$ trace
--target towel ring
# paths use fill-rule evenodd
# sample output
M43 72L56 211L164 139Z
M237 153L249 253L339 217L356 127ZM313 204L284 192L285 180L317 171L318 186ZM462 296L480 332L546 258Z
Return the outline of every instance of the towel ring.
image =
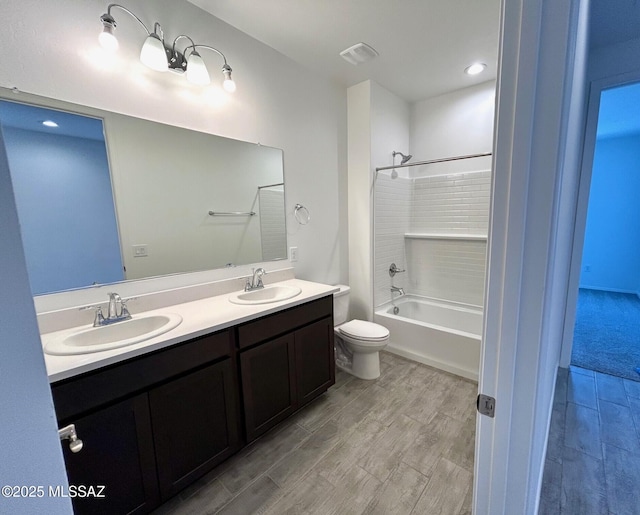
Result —
M307 208L300 204L296 204L294 208L294 216L297 222L302 225L307 225L310 220L310 214Z

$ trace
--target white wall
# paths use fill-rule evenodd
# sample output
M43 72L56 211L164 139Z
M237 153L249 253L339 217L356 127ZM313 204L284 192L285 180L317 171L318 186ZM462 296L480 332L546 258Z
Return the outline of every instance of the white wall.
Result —
M493 132L496 82L492 80L480 84L421 101L411 105L411 127L410 150L414 157L413 161L420 161L491 152L493 147ZM491 165L491 158L479 158L440 164L414 167L409 169L414 176L423 176L431 173L440 174L448 172L457 172L489 169Z
M0 246L0 282L4 291L0 298L0 336L1 348L0 371L0 432L5 439L0 451L0 476L2 485L43 485L47 494L49 485L66 485L67 480L57 430L50 388L47 380L44 361L28 279L10 176L2 136L0 132L0 232L3 242ZM63 498L50 498L46 496L39 498L0 498L0 511L7 513L46 513L55 514L72 513L70 500Z
M284 149L288 235L288 245L299 247L299 261L295 264L297 277L329 283L347 281L346 196L340 189L346 187L346 97L344 89L321 78L261 43L185 1L162 0L154 2L131 0L126 5L149 24L159 20L168 40L185 31L198 42L218 47L227 55L238 87L236 94L228 95L221 90L220 60L216 54L202 51L214 82L207 89L189 85L183 78L170 73L161 74L147 69L138 61L139 45L145 34L134 20L114 9L121 50L109 60L105 58L96 40L101 27L99 19L107 4L96 0L81 2L62 0L48 2L7 0L0 7L0 13L6 28L0 36L5 55L0 72L0 86L17 88L31 93L174 125ZM310 210L312 222L301 227L293 220L293 205L302 203ZM42 43L41 34L46 34L46 44Z
M640 193L640 134L628 134L623 136L597 139L591 177L591 183L582 261L580 287L585 288L632 293L637 293L640 285L640 263L637 258L640 253L640 205L637 200Z
M374 270L379 274L384 264L380 261L374 265L373 248L374 242L373 213L375 168L393 164L393 150L408 153L409 135L409 104L373 81L366 81L348 89L349 117L349 243L350 252L349 259L352 317L371 319L373 311L373 280ZM395 259L400 267L404 260L401 246L396 254L383 256L388 270L388 259Z

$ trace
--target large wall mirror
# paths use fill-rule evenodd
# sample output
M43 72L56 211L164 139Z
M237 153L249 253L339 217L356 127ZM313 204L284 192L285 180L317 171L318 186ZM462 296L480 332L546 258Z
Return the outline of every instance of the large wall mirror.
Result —
M35 295L122 281L286 258L286 240L283 163L282 150L107 112L89 116L46 106L0 99L0 120L13 182L32 290Z

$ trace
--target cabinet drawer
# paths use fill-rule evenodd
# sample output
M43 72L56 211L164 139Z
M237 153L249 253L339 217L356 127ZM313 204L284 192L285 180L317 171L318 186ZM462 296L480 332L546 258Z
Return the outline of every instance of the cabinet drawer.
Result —
M320 299L280 312L247 323L238 327L238 345L240 349L268 340L291 331L325 317L329 317L333 315L333 296L329 295Z
M230 332L226 330L221 332L196 339L153 353L144 355L83 376L66 380L52 385L53 399L58 420L63 420L75 415L137 392L177 375L225 356L230 356L232 348Z

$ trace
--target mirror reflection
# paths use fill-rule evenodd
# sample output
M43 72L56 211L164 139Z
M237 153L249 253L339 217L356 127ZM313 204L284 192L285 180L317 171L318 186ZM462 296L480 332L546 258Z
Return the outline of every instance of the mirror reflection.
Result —
M102 119L0 99L0 119L16 198L33 295L99 284L286 258L286 236L284 202L283 155L281 150L106 112Z

